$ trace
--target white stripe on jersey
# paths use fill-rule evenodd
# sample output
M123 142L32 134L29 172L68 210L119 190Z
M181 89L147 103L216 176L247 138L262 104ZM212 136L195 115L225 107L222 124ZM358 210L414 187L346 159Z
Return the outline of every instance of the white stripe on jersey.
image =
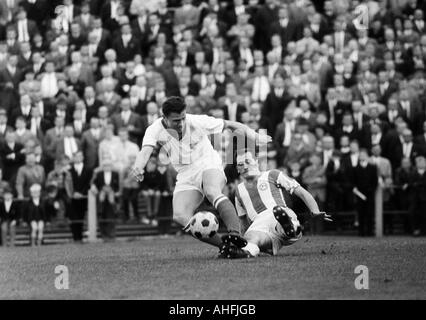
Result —
M239 197L240 195L240 201L244 207L247 213L248 218L253 222L257 215L257 213L254 207L249 194L243 182L238 185Z
M266 171L259 176L257 183L257 188L262 201L264 204L268 209L273 209L277 204L272 194L270 186L270 182L268 178L269 176L270 171Z

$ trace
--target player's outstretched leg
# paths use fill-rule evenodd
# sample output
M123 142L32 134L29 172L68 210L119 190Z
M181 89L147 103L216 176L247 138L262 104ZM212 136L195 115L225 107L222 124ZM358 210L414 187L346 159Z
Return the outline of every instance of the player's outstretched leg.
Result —
M224 243L221 248L219 258L224 259L245 259L253 257L248 251L243 249L236 246L231 243L226 244Z
M229 235L226 235L221 239L226 242L231 239L240 247L244 247L248 242L240 235L240 226L238 216L235 208L231 201L222 193L223 188L226 182L223 171L216 169L210 169L203 172L203 187L205 194L209 201L213 204L227 228Z
M273 212L275 219L279 222L283 229L285 234L290 238L292 238L297 237L299 233L300 234L301 231L301 227L299 222L297 219L297 217L291 209L280 206L276 206L275 208L274 206Z
M261 252L271 252L273 251L271 238L264 232L261 232L252 230L248 230L244 235L245 239L247 239L247 243L245 247L240 248L231 243L229 243L224 251L223 257L229 259L240 259L257 257Z
M195 211L200 205L204 198L201 192L194 190L187 190L176 193L173 197L173 220L177 223L183 227L183 231L188 232L190 219L193 217ZM216 235L210 238L206 239L198 239L204 242L220 248L222 241L219 235Z

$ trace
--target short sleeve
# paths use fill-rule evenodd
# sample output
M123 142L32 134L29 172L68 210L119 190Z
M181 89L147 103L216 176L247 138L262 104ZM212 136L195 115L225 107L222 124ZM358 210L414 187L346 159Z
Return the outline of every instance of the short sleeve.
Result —
M206 133L211 134L222 133L225 124L223 119L218 119L210 116L204 115L191 115L191 123L195 128L199 128L205 131Z
M281 172L278 177L277 181L280 186L285 190L291 194L293 194L293 193L300 185L297 181L284 174Z
M145 133L142 144L142 147L147 146L157 147L157 144L161 128L159 127L158 122L154 122L151 126L148 127Z

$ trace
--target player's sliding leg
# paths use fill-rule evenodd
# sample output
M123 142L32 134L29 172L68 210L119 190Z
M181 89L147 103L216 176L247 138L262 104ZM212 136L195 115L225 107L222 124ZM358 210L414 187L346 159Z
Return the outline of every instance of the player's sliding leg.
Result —
M247 245L242 248L240 248L230 242L223 250L224 252L224 257L230 259L242 259L256 257L262 252L266 252L270 253L273 252L273 248L271 239L266 233L258 231L252 230L254 231L248 231L243 235L247 241Z
M301 227L297 217L293 210L287 207L286 208L281 206L276 206L273 210L274 217L278 221L287 237L292 238L298 237L301 231Z
M231 201L222 193L222 191L226 183L226 179L222 170L218 169L208 169L203 172L203 189L207 198L214 206L225 224L230 235L226 235L225 237L232 237L234 242L237 242L241 247L246 245L246 242L240 234L240 226L238 216L235 208Z
M189 223L194 214L195 210L199 207L202 202L204 198L203 194L197 190L185 190L174 194L173 199L173 220L177 223L182 226L184 231L187 232L189 231ZM218 234L210 238L206 239L197 239L204 242L220 248L222 244L222 240Z
M251 257L255 257L261 252L270 253L268 254L276 255L281 247L291 245L298 241L302 236L300 224L294 211L289 208L280 207L276 206L273 210L264 213L256 217L244 235L245 238L248 242L245 247L239 247L231 243L225 248L226 258L235 259Z

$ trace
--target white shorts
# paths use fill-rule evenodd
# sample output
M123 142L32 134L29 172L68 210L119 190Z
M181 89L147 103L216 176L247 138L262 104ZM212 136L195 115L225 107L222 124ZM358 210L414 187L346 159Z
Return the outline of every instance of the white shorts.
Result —
M196 190L204 195L203 186L203 180L202 176L204 171L214 169L220 171L226 182L226 177L223 168L222 164L219 157L212 159L207 159L204 161L198 163L189 165L188 167L177 174L177 180L176 185L174 190L174 194L184 191L192 190Z
M290 238L286 236L282 227L275 218L273 214L272 210L266 210L257 216L250 226L247 230L246 233L253 231L265 233L269 237L271 241L272 247L272 252L266 252L275 256L283 246L288 246L293 244L302 238L302 232L296 238ZM293 210L287 207L286 210L291 217L293 221L298 221L297 217Z

